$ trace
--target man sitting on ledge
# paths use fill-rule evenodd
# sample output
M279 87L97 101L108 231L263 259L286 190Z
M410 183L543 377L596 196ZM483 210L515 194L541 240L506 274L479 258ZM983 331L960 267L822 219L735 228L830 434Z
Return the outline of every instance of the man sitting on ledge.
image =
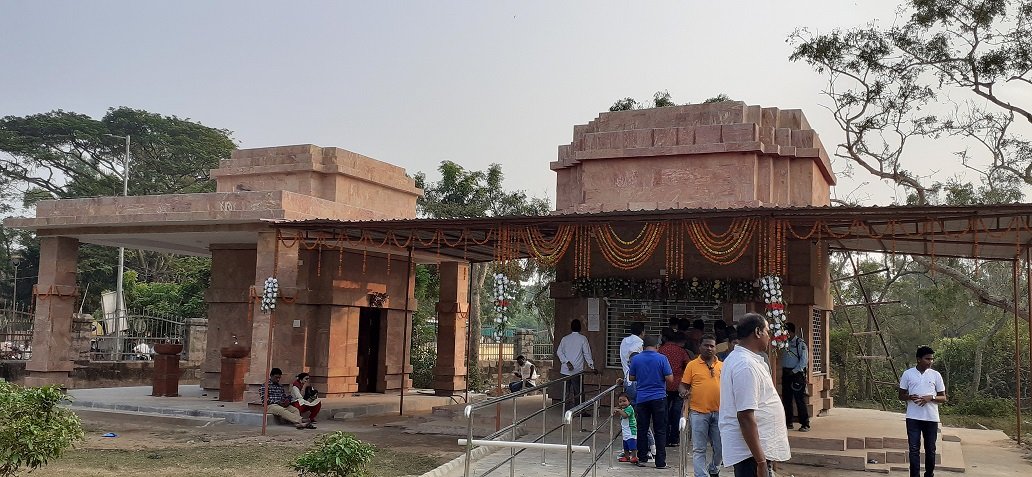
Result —
M272 368L268 382L259 388L259 402L265 403L266 390L268 387L268 406L267 413L290 422L298 429L313 429L317 428L311 423L303 424L299 410L292 405L293 400L280 382L283 372L278 368Z

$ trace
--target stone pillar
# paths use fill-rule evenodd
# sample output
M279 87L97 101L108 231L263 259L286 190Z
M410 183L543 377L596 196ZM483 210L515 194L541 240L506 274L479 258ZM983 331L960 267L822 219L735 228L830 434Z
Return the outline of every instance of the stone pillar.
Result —
M40 259L37 285L34 291L36 305L31 357L26 366L29 375L25 379L26 386L38 386L54 384L69 386L74 356L72 356L72 317L74 313L77 293L76 276L79 243L77 239L65 237L40 237Z
M254 283L256 294L261 295L267 277L274 276L278 279L280 296L291 296L297 293L299 242L295 241L292 247L279 243L275 231L259 232L256 255L255 279ZM257 387L267 381L267 357L270 350L268 339L273 314L284 313L283 308L291 306L280 301L272 314L261 313L256 307L251 328L251 334L249 368L244 380L248 387L247 400L257 399ZM273 356L272 367L276 367L276 356Z
M524 355L529 359L534 359L533 352L535 337L535 331L522 329L516 331L514 336L515 340L514 347L514 358L520 355Z
M186 320L186 360L189 366L198 365L204 361L206 355L208 320L204 318L194 318Z
M436 307L438 321L437 344L437 353L434 371L433 387L437 395L451 395L466 389L466 338L468 319L470 268L468 263L460 262L442 262L439 268L440 278L440 301Z
M73 315L72 326L72 352L71 357L73 361L87 362L91 359L90 355L91 347L91 341L93 337L93 318L91 314L81 314L77 313Z
M205 301L207 305L207 335L205 339L205 352L201 369L201 388L215 390L220 388L221 357L220 348L239 343L246 347L251 343L251 324L248 312L250 289L255 280L256 247L252 244L220 245L211 247L212 259L211 269L218 272L212 274L210 287L205 291Z

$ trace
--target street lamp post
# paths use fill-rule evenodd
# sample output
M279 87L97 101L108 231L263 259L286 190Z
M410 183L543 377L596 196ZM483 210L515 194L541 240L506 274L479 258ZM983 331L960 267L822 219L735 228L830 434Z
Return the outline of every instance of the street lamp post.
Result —
M121 337L121 326L124 313L123 307L124 301L123 278L124 280L124 259L125 247L119 247L119 262L116 280L115 330ZM128 179L130 160L130 135L122 136L111 134L104 135L125 140L125 151L122 175L123 181L123 198L128 196ZM120 342L119 352L124 352L121 345Z
M14 269L12 289L12 309L17 310L17 291L18 271L20 263L23 261L24 257L18 252L12 252L9 257L9 260Z

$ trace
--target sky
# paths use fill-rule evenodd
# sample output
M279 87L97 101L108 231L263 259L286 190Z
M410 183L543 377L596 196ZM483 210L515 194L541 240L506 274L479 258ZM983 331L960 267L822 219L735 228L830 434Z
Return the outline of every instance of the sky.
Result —
M118 1L25 1L0 2L0 115L25 115L60 109L101 117L108 107L126 106L196 120L206 125L229 129L242 148L308 143L340 147L403 167L410 173L431 172L445 159L474 170L500 163L509 187L554 200L555 176L548 166L556 157L558 145L571 142L574 125L587 123L621 97L649 100L655 91L668 90L677 103L698 102L721 93L750 104L802 109L826 145L836 144L840 136L820 94L826 80L805 64L789 62L788 34L801 27L820 32L876 21L892 24L898 2L881 0L780 2L747 0L733 2L521 1L346 2L194 1L160 2ZM864 177L841 178L836 196L864 196L874 204L899 199ZM943 158L932 155L921 159L937 174L951 174L934 168Z

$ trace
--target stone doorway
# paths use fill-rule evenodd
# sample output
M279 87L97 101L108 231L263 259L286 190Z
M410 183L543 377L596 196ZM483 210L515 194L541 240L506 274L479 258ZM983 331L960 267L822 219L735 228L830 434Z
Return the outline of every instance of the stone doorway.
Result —
M379 377L381 332L382 324L385 314L385 310L380 308L363 307L360 308L357 364L358 368L357 385L359 393L370 392L382 392L382 389L378 389Z

